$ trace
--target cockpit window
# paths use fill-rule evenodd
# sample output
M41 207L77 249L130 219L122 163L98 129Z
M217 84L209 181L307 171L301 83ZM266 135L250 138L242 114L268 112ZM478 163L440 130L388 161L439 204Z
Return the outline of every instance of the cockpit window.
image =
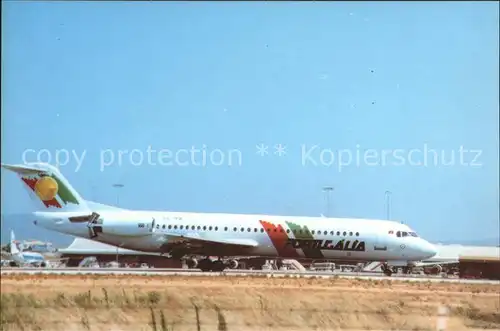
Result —
M410 236L414 237L418 237L418 235L414 232L398 231L396 233L397 237L406 237Z

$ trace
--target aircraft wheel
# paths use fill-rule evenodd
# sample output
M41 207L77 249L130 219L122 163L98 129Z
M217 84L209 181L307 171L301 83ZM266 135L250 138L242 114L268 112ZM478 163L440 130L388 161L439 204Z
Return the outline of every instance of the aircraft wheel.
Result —
M186 258L186 263L189 269L193 269L197 267L198 265L198 261L194 258L188 258L187 260Z

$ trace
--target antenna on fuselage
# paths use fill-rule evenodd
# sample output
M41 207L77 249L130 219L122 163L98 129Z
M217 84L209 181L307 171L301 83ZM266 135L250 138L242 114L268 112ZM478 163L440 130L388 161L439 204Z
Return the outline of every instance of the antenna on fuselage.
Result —
M331 194L334 190L334 187L332 186L325 186L327 187L323 187L322 190L325 194L326 204L326 211L327 217L331 217L331 204L330 197L331 199Z
M386 215L386 219L389 220L391 219L391 213L390 215L391 205L391 198L392 192L388 190L386 190L385 193Z
M116 206L119 207L120 201L120 190L118 189L122 189L124 186L125 185L120 183L116 183L111 186L117 189L116 204Z

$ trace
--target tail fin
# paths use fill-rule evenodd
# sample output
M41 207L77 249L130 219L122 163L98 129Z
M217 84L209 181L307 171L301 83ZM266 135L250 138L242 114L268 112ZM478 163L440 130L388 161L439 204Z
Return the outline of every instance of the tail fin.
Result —
M24 165L12 165L2 164L3 168L14 172L19 176L33 201L36 203L37 210L50 211L89 211L88 207L85 201L69 183L56 167L43 163L35 163Z
M10 253L13 254L18 254L20 252L18 248L17 243L15 239L14 231L12 229L11 232L10 249Z

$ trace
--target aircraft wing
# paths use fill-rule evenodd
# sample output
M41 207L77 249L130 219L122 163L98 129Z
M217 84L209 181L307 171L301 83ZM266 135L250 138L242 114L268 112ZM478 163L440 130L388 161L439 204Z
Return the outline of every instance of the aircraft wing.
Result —
M204 244L214 244L227 245L238 246L242 248L248 248L257 247L258 245L257 241L250 239L235 239L227 238L229 239L217 238L205 238L201 236L197 233L189 233L180 235L175 233L167 233L169 232L161 234L168 237L168 243L181 242L186 242Z

